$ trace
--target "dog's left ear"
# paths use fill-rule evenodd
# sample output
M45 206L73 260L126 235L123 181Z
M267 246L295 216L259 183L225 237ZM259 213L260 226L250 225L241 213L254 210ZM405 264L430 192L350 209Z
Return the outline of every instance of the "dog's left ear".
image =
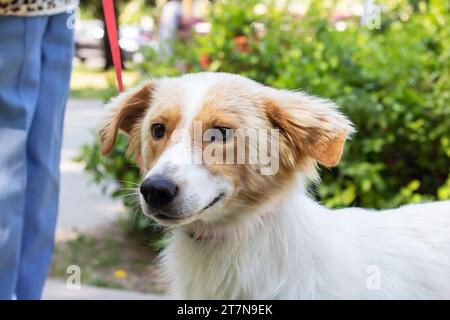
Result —
M301 92L296 92L272 89L264 103L269 120L275 128L279 129L281 134L280 141L280 157L286 166L295 167L303 157L311 157L320 163L328 167L332 167L337 165L341 157L346 139L354 130L353 126L349 119L339 112L336 105L332 101L309 96Z

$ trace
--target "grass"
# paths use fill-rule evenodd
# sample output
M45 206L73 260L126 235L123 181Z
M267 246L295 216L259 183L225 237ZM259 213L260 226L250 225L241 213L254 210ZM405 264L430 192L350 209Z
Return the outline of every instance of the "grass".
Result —
M67 279L67 268L71 265L76 265L80 267L82 284L97 286L132 290L144 292L160 293L164 291L163 286L158 281L158 272L156 254L150 246L128 235L119 220L119 222L105 229L88 234L80 234L73 239L63 242L56 243L50 273L52 277Z
M74 66L70 85L71 91L70 96L73 98L100 99L105 100L118 92L115 76L115 72L113 68L105 72L102 67L92 67L80 64ZM125 70L123 72L123 77L124 87L127 88L131 87L136 84L139 78L139 73L135 71Z

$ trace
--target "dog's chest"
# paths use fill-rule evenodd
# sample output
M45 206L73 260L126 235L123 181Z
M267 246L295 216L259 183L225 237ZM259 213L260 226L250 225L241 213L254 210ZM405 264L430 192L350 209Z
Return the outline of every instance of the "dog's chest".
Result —
M163 269L172 286L172 291L181 298L204 299L239 299L272 298L277 296L279 283L285 283L286 279L274 279L281 276L285 277L288 273L281 269L287 263L281 263L282 259L274 257L270 250L259 250L260 246L252 246L240 243L229 244L225 243L217 244L177 237L175 236L163 255ZM268 297L261 297L261 293L266 293Z

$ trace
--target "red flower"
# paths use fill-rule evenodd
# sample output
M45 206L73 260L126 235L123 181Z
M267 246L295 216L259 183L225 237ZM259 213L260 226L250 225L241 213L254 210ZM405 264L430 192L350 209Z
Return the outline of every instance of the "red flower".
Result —
M250 52L251 50L248 43L248 38L245 36L236 36L234 39L235 45L237 49L238 50L242 52Z
M204 70L208 69L208 68L210 64L211 63L210 58L208 54L201 54L199 58L199 62L203 70L204 68Z

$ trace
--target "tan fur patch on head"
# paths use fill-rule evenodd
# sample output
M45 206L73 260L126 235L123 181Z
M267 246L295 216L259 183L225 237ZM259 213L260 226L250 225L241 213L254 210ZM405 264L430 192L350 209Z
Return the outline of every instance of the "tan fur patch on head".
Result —
M245 136L243 129L257 130L262 129L269 134L272 127L266 116L265 109L261 104L260 96L238 83L226 81L218 83L211 87L205 98L201 111L196 117L195 121L201 121L203 131L215 126L224 126L235 130L233 139L216 147L222 149L223 160L229 152L234 155L234 162L230 164L203 163L204 167L214 175L225 177L230 180L234 187L234 194L228 196L226 202L238 212L242 210L248 211L250 208L259 206L270 198L279 194L294 178L295 170L289 170L283 165L275 175L261 175L259 165L248 164L250 149L258 148L258 144L253 146ZM238 144L244 145L245 153L245 163L238 163L237 159L238 151ZM203 141L203 149L212 143ZM278 161L278 154L274 156L273 161Z

